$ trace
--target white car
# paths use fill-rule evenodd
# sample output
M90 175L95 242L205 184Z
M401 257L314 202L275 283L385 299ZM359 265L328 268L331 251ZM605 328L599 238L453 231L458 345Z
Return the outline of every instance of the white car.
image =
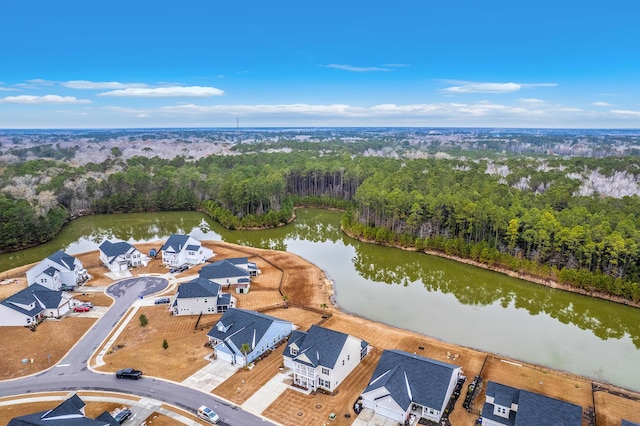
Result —
M210 408L206 406L200 406L197 411L197 415L198 417L207 421L214 424L218 422L219 418L219 415Z

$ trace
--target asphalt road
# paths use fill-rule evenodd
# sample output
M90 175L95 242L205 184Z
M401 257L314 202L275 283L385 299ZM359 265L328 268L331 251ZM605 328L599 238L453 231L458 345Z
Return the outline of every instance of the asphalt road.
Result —
M220 425L241 426L263 425L269 422L217 398L210 394L176 383L150 377L144 377L139 380L116 379L114 374L105 374L92 371L87 366L89 358L117 324L137 298L162 291L168 284L167 279L156 277L141 277L122 280L112 285L107 289L107 293L115 298L115 302L107 311L57 365L41 373L23 378L0 382L0 397L51 391L73 391L88 390L120 392L150 398L174 405L194 414L200 405L207 405L220 415Z

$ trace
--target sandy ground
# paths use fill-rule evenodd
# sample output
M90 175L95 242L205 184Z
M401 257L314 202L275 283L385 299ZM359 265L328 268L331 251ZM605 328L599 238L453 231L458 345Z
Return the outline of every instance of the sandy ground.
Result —
M291 321L304 331L314 324L345 332L367 341L375 348L341 385L335 395L317 394L305 395L289 389L261 414L284 425L325 424L330 413L338 415L331 425L351 425L355 416L352 406L368 382L383 349L399 349L461 366L468 382L481 373L485 383L490 380L541 393L582 406L585 410L594 405L599 425L619 426L621 417L640 423L640 394L625 391L618 395L604 390L593 393L589 379L530 365L443 342L412 332L373 322L341 312L331 304L332 286L321 270L294 254L232 245L221 242L205 242L216 254L215 260L245 255L258 264L263 273L253 281L249 294L237 295L238 307L256 310ZM207 342L206 333L220 315L206 315L196 327L197 316L173 317L168 314L166 306L142 307L135 317L144 312L150 323L142 328L138 321L132 321L116 341L115 351L105 356L104 371L114 371L124 365L133 365L148 374L178 381L182 380L206 364L205 358L212 350L203 345ZM252 370L241 370L212 392L240 405L278 372L282 362L282 346L256 364ZM484 391L475 398L470 414L462 408L463 394L450 417L453 425L473 424L484 400ZM111 283L104 267L98 265L89 269L94 278L88 285L105 286ZM156 258L145 268L134 270L134 274L164 273L168 270ZM79 256L85 265L94 264L97 254L93 252ZM22 335L17 335L11 340L28 338L47 329L43 328L34 333L22 328ZM157 242L138 246L143 253L158 246ZM0 371L6 371L8 366L3 356L0 360ZM195 275L199 267L185 272L179 276ZM161 343L165 338L170 346L164 351ZM282 295L286 295L289 308L285 309ZM93 304L100 300L97 295L93 295ZM176 293L173 287L167 294ZM57 324L66 324L67 318Z

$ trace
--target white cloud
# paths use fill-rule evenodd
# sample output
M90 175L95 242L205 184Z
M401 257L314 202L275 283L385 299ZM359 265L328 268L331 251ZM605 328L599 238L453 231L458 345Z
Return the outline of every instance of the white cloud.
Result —
M100 93L97 96L135 97L197 97L220 96L224 94L224 91L213 87L193 86L168 86L170 87L148 88L128 88Z
M15 91L20 89L11 88L0 86L0 91Z
M606 102L600 101L596 101L598 102L593 102L592 105L600 107L610 107L614 105Z
M91 103L91 101L86 99L78 99L72 96L46 95L42 96L24 95L20 95L18 96L11 96L3 98L0 98L0 103L36 104L84 104Z
M518 91L523 88L542 87L554 87L558 85L554 83L539 83L533 84L508 82L504 83L477 82L452 82L457 85L448 87L441 90L442 92L454 94L475 93L510 93Z
M68 88L77 89L98 89L96 90L115 89L138 88L147 87L147 85L143 83L132 83L110 82L98 82L83 80L71 80L73 81L62 82L61 85Z
M517 101L523 104L532 105L541 105L545 103L545 101L541 99L535 98L521 98Z
M628 110L611 110L610 113L617 115L629 116L634 117L640 117L640 111Z
M296 104L247 105L208 105L182 104L184 105L168 106L162 108L162 111L184 113L209 113L246 114L306 114L329 115L351 115L356 114L363 108L353 107L344 104L322 105Z
M385 67L393 67L398 68L411 66L409 65L411 64L394 63L390 63L388 64L384 64Z
M328 64L323 67L348 71L353 72L371 72L382 71L384 72L392 70L388 68L378 67L361 67L344 64Z

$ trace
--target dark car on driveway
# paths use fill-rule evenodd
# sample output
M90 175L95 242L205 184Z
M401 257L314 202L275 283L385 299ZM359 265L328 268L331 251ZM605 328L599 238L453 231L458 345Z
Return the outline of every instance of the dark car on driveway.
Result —
M159 297L154 300L154 304L166 304L170 303L170 298L168 297Z
M132 368L126 368L124 369L118 370L116 373L116 378L120 379L123 378L136 380L141 378L142 377L142 373L140 370L136 370Z
M114 418L117 422L121 424L132 415L132 412L128 409L124 409L120 411L114 416Z

